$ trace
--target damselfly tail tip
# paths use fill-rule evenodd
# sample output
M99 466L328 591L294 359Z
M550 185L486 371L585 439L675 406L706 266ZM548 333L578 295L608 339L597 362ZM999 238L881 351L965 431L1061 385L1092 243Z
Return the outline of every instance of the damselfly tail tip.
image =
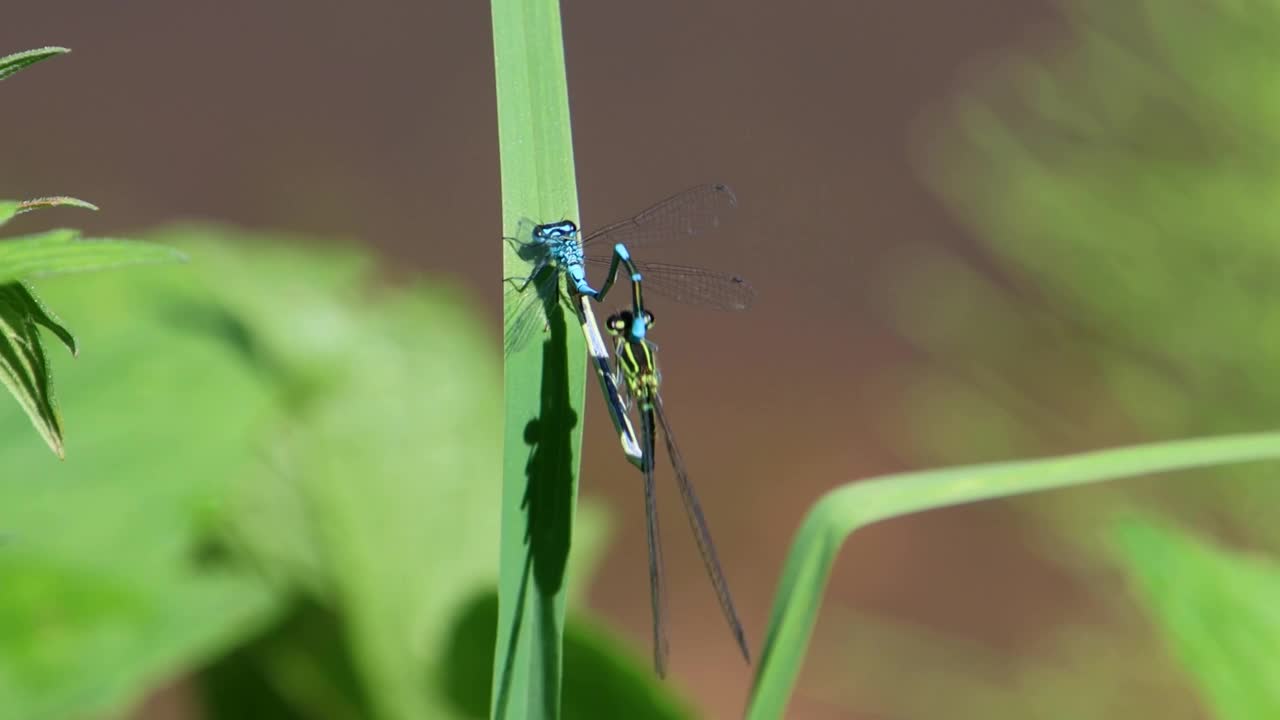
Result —
M732 308L734 310L741 311L749 309L755 300L757 293L753 286L744 277L737 275L733 275L730 280L737 296Z
M655 649L653 660L655 674L660 679L665 679L667 674L667 659L663 651L658 649Z

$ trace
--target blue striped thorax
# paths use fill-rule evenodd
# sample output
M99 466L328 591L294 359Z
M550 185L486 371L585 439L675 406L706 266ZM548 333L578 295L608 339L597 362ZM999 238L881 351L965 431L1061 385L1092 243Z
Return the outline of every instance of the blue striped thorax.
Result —
M535 226L533 233L534 242L547 246L550 263L563 269L569 280L571 286L581 294L595 295L596 291L591 287L586 278L585 257L579 238L579 229L573 221L565 220Z
M579 233L578 228L573 221L566 220L558 222L534 226L533 237L535 242L547 245L553 262L561 266L581 265L584 261L584 255L578 237Z

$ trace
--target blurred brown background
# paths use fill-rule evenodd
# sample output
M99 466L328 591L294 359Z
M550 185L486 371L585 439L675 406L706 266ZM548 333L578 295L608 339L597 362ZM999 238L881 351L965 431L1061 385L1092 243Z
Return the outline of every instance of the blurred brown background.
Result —
M655 298L668 404L755 647L759 647L785 547L808 505L826 489L853 479L922 464L883 449L882 435L898 424L894 397L909 380L912 357L863 288L878 277L882 258L905 239L965 245L963 234L917 177L912 138L920 122L962 88L966 69L998 49L1052 42L1056 15L1047 2L819 2L605 3L568 1L563 6L582 218L586 227L627 215L685 186L712 180L731 184L741 204L726 233L698 249L663 257L737 271L754 282L761 296L752 312L736 316L679 308ZM1 124L24 139L5 148L0 198L67 193L97 202L104 211L73 222L96 234L121 234L173 219L197 217L357 239L427 274L465 285L493 324L494 352L498 352L499 185L488 4L481 2L80 2L15 4L0 30L0 48L7 52L48 44L69 46L74 54L6 84ZM1060 582L1019 547L1017 530L997 505L935 513L866 530L841 555L827 603L883 612L1016 651L1039 619L1075 611ZM664 497L671 587L674 679L716 718L739 713L750 678L718 616L672 490ZM592 593L592 605L644 647L649 623L639 488L601 422L588 422L583 493L608 499L615 518L615 543ZM803 684L793 717L848 717L848 712L804 697ZM588 387L588 412L597 413L597 389Z

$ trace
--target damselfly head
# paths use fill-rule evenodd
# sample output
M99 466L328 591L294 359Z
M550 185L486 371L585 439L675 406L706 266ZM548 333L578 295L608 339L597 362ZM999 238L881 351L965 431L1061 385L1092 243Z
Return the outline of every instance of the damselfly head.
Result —
M558 222L536 225L533 230L534 241L543 242L560 240L574 237L578 233L578 229L575 223L569 220L563 220Z
M633 315L632 311L619 311L609 316L606 320L606 330L611 335L620 335L628 331L632 323Z

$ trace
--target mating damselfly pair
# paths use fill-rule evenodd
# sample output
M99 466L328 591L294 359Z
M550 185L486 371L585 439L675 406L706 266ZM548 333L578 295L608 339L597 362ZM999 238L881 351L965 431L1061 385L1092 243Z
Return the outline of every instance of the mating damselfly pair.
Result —
M609 412L627 458L642 471L645 501L653 630L654 668L659 675L665 674L668 649L665 628L665 596L654 477L657 431L660 426L686 514L723 613L747 662L750 654L701 506L691 483L659 393L661 378L656 359L657 346L648 338L655 316L644 303L644 287L680 302L726 310L745 310L754 298L754 290L739 276L686 266L637 260L631 254L634 249L694 238L719 225L722 215L737 204L732 191L725 185L704 185L681 192L632 217L583 235L575 223L569 220L540 224L522 220L517 238L507 238L532 268L527 276L504 279L516 297L508 299L504 323L504 350L507 355L521 350L547 323L545 309L548 298L569 303L581 323ZM590 303L603 301L623 267L629 275L631 290L630 306L609 316L605 326L614 340L612 369ZM589 265L608 266L606 278L598 290L590 284L585 271ZM629 416L633 408L640 419L641 433L637 436ZM608 255L588 255L596 248L608 248ZM563 296L560 284L561 274L567 279Z

